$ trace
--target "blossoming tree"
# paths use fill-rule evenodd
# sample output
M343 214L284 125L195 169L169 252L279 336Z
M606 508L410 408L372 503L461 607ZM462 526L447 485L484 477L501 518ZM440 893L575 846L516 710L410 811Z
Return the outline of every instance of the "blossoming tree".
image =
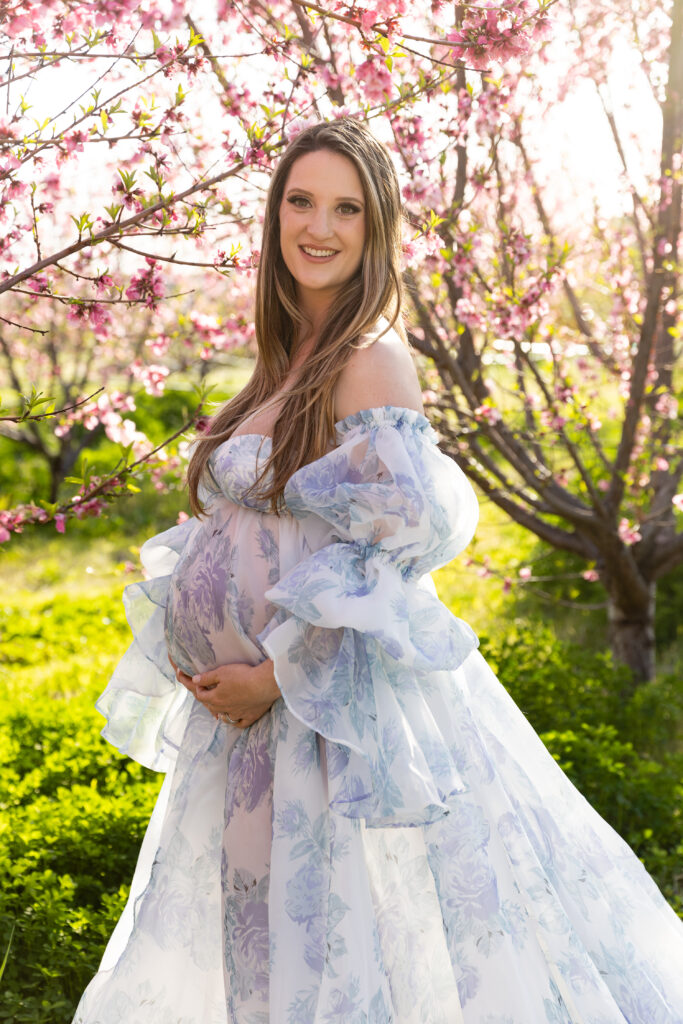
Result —
M414 342L436 367L433 415L454 458L497 506L549 544L580 556L587 564L584 575L606 590L611 646L617 658L632 667L634 681L648 679L654 671L654 621L656 581L683 562L683 533L676 529L676 513L683 511L681 440L676 365L681 339L681 208L683 129L683 2L639 5L609 3L573 4L562 35L573 43L567 59L550 48L538 61L554 60L554 85L535 97L524 76L488 82L474 101L464 72L459 72L460 117L452 120L454 151L430 179L440 248L431 258L429 283L422 272L410 275L417 325ZM533 154L542 152L538 115L588 79L597 98L623 174L613 184L624 200L619 212L605 216L596 197L595 214L563 236L554 227L553 181L544 181ZM619 44L640 62L635 67L660 119L658 145L648 152L646 142L630 135L627 115L610 99L609 62Z
M414 12L405 0L314 3L298 0L190 5L168 0L31 3L8 3L4 116L0 125L0 206L5 216L0 350L16 391L25 392L40 367L62 413L48 417L30 398L5 421L5 433L61 444L69 459L97 425L124 445L128 465L60 500L57 474L49 501L0 513L4 539L27 522L99 511L150 447L126 418L135 385L159 392L169 373L249 340L247 297L257 255L260 199L279 148L308 119L344 112L366 117L395 154L407 204L406 277L412 307L411 340L422 356L430 415L454 459L506 513L549 543L579 555L608 596L613 649L644 679L652 670L655 581L683 561L683 539L674 526L681 472L674 369L680 312L681 0L642 4L632 12L628 0L576 0L571 9L516 0L469 5L434 2ZM625 166L620 188L631 207L556 230L557 178L543 170L543 117L586 80L605 104L605 123ZM643 158L637 181L629 182L633 152L608 97L610 55L620 37L641 59L664 122L656 170ZM90 359L80 377L72 372L78 360L60 358L51 324L66 319L80 328ZM73 94L32 119L28 86L54 82L75 66ZM551 17L560 48L546 38Z
M139 466L161 467L166 456L163 447L155 452L129 416L135 407L134 388L160 394L169 374L249 342L252 328L244 307L257 254L251 252L258 227L253 217L274 156L304 118L328 114L343 103L371 118L393 113L444 86L466 54L526 50L543 14L519 0L473 15L468 32L452 31L451 6L434 4L434 14L409 21L406 3L338 4L328 14L318 5L299 2L198 5L111 0L32 3L16 0L4 6L5 75L2 81L5 114L0 119L0 209L3 215L0 354L10 386L23 397L21 409L0 410L0 432L44 457L49 469L49 492L41 501L0 513L0 541L32 522L54 521L61 531L70 515L99 514ZM84 449L102 432L124 449L123 462L105 477L83 479L79 493L64 499L62 484ZM395 89L389 72L395 52L402 62ZM431 51L442 43L449 60L436 63ZM189 293L195 308L176 301ZM204 311L197 294L211 296Z

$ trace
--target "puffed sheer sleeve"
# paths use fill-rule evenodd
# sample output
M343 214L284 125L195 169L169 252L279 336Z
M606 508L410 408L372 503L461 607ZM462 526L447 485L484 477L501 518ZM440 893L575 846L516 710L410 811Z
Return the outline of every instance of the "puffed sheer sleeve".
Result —
M443 708L454 671L477 645L475 633L438 600L428 572L450 561L470 541L478 517L474 492L458 467L439 450L427 419L415 411L388 407L357 413L338 424L338 448L300 470L290 479L285 492L286 506L298 520L313 552L286 574L265 595L279 609L259 638L274 663L275 676L288 709L324 739L331 809L345 816L364 818L367 825L419 825L445 814L448 796L463 789Z
M164 633L164 620L172 572L196 524L195 520L190 519L146 541L139 555L148 579L125 587L124 606L134 639L115 669L106 689L95 705L107 721L101 734L119 750L147 767L166 772L172 764L179 748L190 707L189 691L177 681L169 659Z

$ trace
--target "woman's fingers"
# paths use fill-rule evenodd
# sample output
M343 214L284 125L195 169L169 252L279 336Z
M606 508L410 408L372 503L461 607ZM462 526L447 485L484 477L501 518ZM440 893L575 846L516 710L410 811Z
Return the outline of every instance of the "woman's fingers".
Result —
M191 679L192 684L195 689L198 699L203 700L216 695L217 683L209 686L196 685Z
M212 715L240 729L248 728L268 711L272 704L273 700L264 700L263 686L259 675L253 666L240 663L231 663L203 673L196 674L190 678L185 675L186 683L192 690L197 698L209 711ZM227 721L226 714L233 723Z
M217 673L213 671L195 675L191 678L191 682L195 689L199 699L216 689L221 680L216 677Z
M168 659L174 670L177 680L186 687L194 692L194 688L191 679L173 660L169 653L168 655Z
M258 709L250 709L248 713L245 713L243 717L236 717L231 714L230 717L234 719L231 723L226 723L232 725L236 728L243 730L251 726L266 713L270 710L271 705L265 705ZM226 721L221 717L222 712L212 712L213 715L223 721Z

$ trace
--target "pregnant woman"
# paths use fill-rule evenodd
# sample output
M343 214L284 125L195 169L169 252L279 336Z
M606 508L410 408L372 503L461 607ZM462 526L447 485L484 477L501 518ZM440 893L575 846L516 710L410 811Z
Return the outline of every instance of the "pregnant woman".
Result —
M475 495L457 466L440 452L421 407L420 390L401 324L400 191L388 153L359 121L343 118L304 130L289 146L271 180L256 293L257 365L248 386L214 416L209 432L196 441L188 474L193 518L147 542L141 554L149 579L126 589L127 612L135 638L99 702L107 739L136 760L167 774L141 850L128 904L75 1016L82 1024L683 1024L683 928L631 850L573 788L476 650L476 636L438 601L428 572L450 561L470 541L477 519Z

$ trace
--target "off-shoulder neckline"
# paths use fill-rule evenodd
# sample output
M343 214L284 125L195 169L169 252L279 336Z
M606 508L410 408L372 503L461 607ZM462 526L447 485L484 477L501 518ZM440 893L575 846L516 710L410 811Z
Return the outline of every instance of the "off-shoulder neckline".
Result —
M407 424L421 430L432 430L431 425L425 415L414 409L400 406L386 405L360 410L345 417L335 423L335 429L338 434L343 434L359 425L372 426L382 422L390 422L397 426Z
M359 426L371 427L386 422L398 426L406 424L418 430L428 432L433 430L426 415L410 408L390 405L361 409L337 421L334 425L337 436L342 436ZM235 434L227 440L231 441L240 438L257 438L261 440L272 441L272 435L255 432L245 432L241 434Z

